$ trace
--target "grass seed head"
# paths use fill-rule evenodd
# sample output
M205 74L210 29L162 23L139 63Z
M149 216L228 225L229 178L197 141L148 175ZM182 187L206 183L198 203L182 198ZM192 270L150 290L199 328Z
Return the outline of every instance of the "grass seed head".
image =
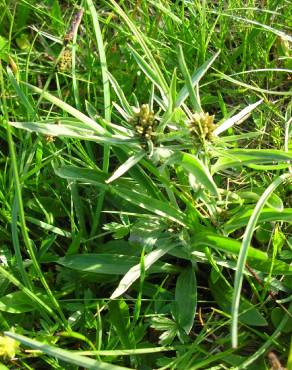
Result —
M209 115L209 113L201 112L200 113L196 113L192 115L191 119L189 122L189 128L191 136L192 136L201 141L203 140L207 140L211 141L213 133L216 127L214 123L214 115Z

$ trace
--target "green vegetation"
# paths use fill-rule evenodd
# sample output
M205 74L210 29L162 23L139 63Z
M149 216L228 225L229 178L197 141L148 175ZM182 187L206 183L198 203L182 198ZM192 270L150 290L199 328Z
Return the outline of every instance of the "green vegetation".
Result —
M124 0L118 1L0 0L0 281L0 369L220 369L292 369L292 228L292 208L291 85L292 68L291 3L285 0L250 1Z

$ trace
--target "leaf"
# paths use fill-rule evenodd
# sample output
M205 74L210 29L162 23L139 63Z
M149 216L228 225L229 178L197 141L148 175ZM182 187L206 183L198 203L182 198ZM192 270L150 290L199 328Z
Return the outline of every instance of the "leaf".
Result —
M240 298L241 291L243 280L245 264L248 254L248 250L251 242L252 236L258 220L260 214L267 200L277 187L291 177L290 173L279 176L275 179L262 194L253 211L247 225L246 229L244 233L239 255L238 254L237 268L235 272L234 289L233 297L232 302L232 321L231 332L232 344L233 348L236 348L238 344L238 317Z
M114 299L118 297L124 293L140 276L141 272L141 268L140 263L138 263L129 269L125 275L121 280L118 286L112 294L110 299ZM171 243L169 240L164 243L160 241L158 243L160 247L152 251L144 257L144 270L146 271L150 269L153 264L157 262L159 258L166 254L170 249L174 248L177 244Z
M191 244L194 251L194 255L199 246L204 247L208 246L216 250L222 251L236 255L239 255L241 248L241 242L234 239L222 236L211 232L206 231L198 233L192 240ZM271 267L272 263L267 253L266 253L251 246L248 249L248 257L247 261L250 266L256 270L261 271L268 273L272 273L274 275L281 274L292 275L292 266L290 266L286 263L275 259L273 262L273 269L271 272Z
M291 222L292 218L292 208L286 208L281 212L277 212L273 209L269 208L264 208L261 212L258 219L258 224L269 222L279 221L286 222ZM254 209L247 208L242 210L227 221L224 225L224 232L228 234L242 227L246 226L247 223Z
M215 54L194 72L191 78L191 82L193 89L197 86L199 82L213 63L220 53L220 51L219 51ZM177 98L175 102L175 107L177 108L181 106L187 98L189 95L188 89L186 85L179 91Z
M220 157L217 161L212 167L212 174L227 168L247 166L250 164L257 164L255 163L265 164L269 163L272 164L277 163L281 163L285 162L287 167L289 167L289 163L292 159L292 152L290 151L287 152L279 150L267 149L229 149L228 152L217 151L213 153L213 157ZM264 169L268 170L270 168L268 166Z
M226 283L221 277L214 282L209 279L209 284L212 294L220 308L229 314L231 313L231 307L233 291L233 288ZM264 326L268 325L266 320L255 306L246 299L242 297L240 300L239 315L239 321L248 325L255 326Z
M134 335L132 330L131 332L131 326L129 310L128 306L124 300L121 299L116 301L112 301L108 303L109 309L110 321L113 325L116 331L121 343L123 348L135 348L135 340Z
M202 110L200 103L199 97L197 93L194 88L191 77L188 70L185 60L182 47L179 44L178 49L178 57L180 68L185 80L188 93L193 108L195 112L201 112Z
M271 194L269 198L266 203L268 207L272 208L277 212L282 212L284 208L283 202L282 201L280 197L275 194ZM243 199L251 199L257 201L262 193L262 189L258 188L253 188L252 191L240 191L235 193L240 196Z
M122 275L127 273L131 268L139 263L139 257L126 255L116 254L101 254L91 253L89 254L80 254L70 255L63 257L59 258L56 262L68 268L80 271L91 273L103 274L116 275ZM157 262L149 271L149 273L174 272L177 270L175 267L167 263Z
M39 94L48 101L57 106L71 115L76 118L81 122L98 134L103 135L106 133L106 130L96 122L90 118L67 103L58 98L51 94L39 88L34 86L27 83L24 84L29 87L32 91L37 93Z
M255 103L248 106L241 111L239 113L223 122L220 126L215 129L213 133L216 136L227 130L235 124L237 124L241 123L248 118L251 112L259 105L263 102L263 98Z
M164 217L170 220L183 226L185 226L185 216L182 211L173 207L170 203L158 200L145 195L138 192L134 190L127 189L126 187L121 187L120 185L116 185L113 189L117 195L130 202L131 203L156 214L157 215Z
M55 137L67 137L81 139L85 140L92 141L104 144L131 144L132 139L125 136L119 135L97 135L93 130L89 130L87 125L83 128L76 126L73 121L70 125L67 120L66 124L62 124L62 120L56 120L56 121L47 123L41 122L18 122L10 121L9 124L14 127L26 130L32 132L36 132L41 134L50 136Z
M157 82L159 83L160 88L163 92L163 96L167 96L168 90L168 84L164 78L163 74L160 69L148 46L147 42L144 35L136 26L119 5L116 1L110 0L111 5L120 16L127 25L137 41L141 47L149 62L150 62L149 66L152 70L157 78Z
M9 43L7 39L0 35L0 61L3 60L6 62L8 61L8 59Z
M137 153L132 156L116 170L110 178L106 180L107 185L117 179L124 174L138 163L146 154L144 150Z
M159 90L164 100L167 101L166 94L163 89L163 86L161 82L160 75L157 74L156 71L151 68L151 67L140 54L129 45L128 46L128 47L131 51L134 58L136 62L140 68L149 79Z
M16 291L0 298L0 311L7 312L15 314L17 314L34 311L33 310L37 308L35 306L34 308L34 303L24 292L20 291Z
M112 74L108 71L107 72L108 76L111 84L114 89L115 92L118 97L121 104L123 108L130 117L131 115L132 117L133 113L132 109L126 97L125 96L123 91L117 81Z
M35 111L33 107L29 101L27 97L24 93L20 87L13 74L10 68L8 66L7 69L8 77L12 85L18 96L20 101L23 105L27 111L30 118L34 116L35 115Z
M72 365L77 366L83 367L87 369L98 370L125 370L129 368L127 368L118 366L113 364L109 364L101 361L97 361L89 358L83 355L79 355L75 352L67 350L62 349L39 341L28 338L28 337L11 332L4 332L5 335L18 341L24 345L29 347L40 351L48 355L59 359L68 363Z
M177 312L178 322L180 326L184 329L188 335L193 325L196 312L197 302L197 285L195 272L193 267L189 266L190 267L185 268L183 272L179 275L176 283L175 294L175 299Z
M271 315L271 319L273 324L276 329L285 315L286 312L281 308L279 307L275 307L272 311ZM287 322L283 329L282 328L283 333L290 333L292 330L292 317L290 316ZM291 316L292 312L290 312L290 314Z
M197 184L203 187L203 189L206 189L213 195L218 197L219 193L217 187L209 171L205 166L198 158L191 154L185 153L176 153L169 159L169 163L173 164L172 163L180 165L183 169L195 177Z

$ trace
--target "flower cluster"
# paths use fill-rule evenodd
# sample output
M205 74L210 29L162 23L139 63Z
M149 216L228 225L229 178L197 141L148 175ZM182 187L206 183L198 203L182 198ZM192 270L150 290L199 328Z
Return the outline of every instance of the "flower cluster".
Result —
M197 113L193 114L190 121L189 122L189 128L191 136L195 137L196 139L200 139L200 141L205 140L209 140L209 142L212 138L213 133L216 127L214 123L214 116L210 116L209 113L208 113L200 112L202 113Z
M138 136L140 136L143 141L152 140L153 140L154 136L155 135L154 130L157 125L157 121L156 121L154 112L150 110L150 108L148 104L144 104L139 108L133 108L133 112L134 114L130 121L133 125Z
M72 51L67 48L65 48L61 55L60 59L58 63L58 69L60 72L64 72L70 70L72 66Z

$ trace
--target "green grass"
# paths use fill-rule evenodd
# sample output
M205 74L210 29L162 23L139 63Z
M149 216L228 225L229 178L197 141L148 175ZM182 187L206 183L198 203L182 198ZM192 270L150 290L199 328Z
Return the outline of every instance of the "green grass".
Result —
M292 298L292 212L291 83L292 69L291 4L287 1L173 1L167 0L113 1L2 1L0 5L0 267L0 369L7 369L270 369L291 368Z

